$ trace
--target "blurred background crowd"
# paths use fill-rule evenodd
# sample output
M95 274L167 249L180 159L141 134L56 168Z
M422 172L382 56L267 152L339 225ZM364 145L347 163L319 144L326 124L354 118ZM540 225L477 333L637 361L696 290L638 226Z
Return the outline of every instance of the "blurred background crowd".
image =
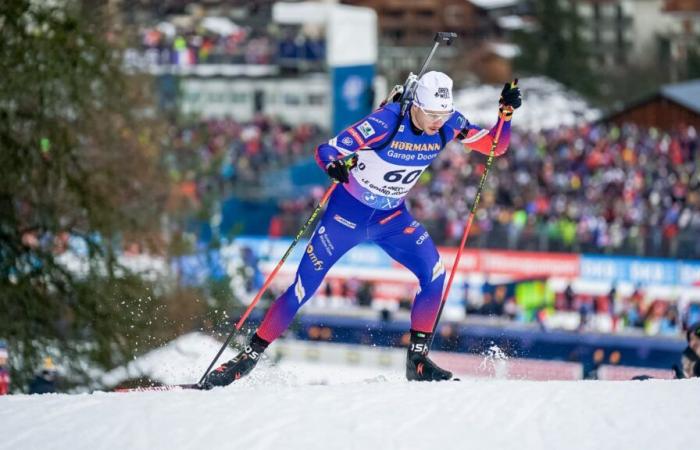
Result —
M270 32L259 27L239 26L226 17L204 17L200 19L190 16L186 16L172 22L163 21L153 26L140 28L138 37L141 44L126 51L125 57L130 64L189 66L200 64L246 64L263 65L274 64L286 69L293 70L300 65L320 67L325 56L325 40L311 34L296 30L277 30Z

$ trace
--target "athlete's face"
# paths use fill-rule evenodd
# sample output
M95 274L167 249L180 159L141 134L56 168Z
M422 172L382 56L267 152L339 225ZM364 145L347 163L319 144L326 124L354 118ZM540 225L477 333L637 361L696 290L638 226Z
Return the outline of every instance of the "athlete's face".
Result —
M412 115L415 125L429 135L433 135L439 132L439 130L454 112L437 111L425 110L417 105L413 105L412 110Z

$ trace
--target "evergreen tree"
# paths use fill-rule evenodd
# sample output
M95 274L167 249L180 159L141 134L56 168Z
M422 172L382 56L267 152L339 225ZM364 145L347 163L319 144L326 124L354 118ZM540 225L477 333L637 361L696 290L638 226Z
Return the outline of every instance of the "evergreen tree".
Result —
M700 78L700 39L696 39L694 44L689 46L688 52L687 65L687 79L695 79Z
M533 0L529 5L537 25L534 29L517 32L514 36L516 42L521 46L522 52L515 62L516 70L547 75L569 87L589 96L595 96L598 92L596 79L589 64L590 56L590 50L587 43L580 37L580 30L581 22L574 8L563 8L559 0Z
M121 69L120 51L106 40L108 25L95 6L82 10L79 2L63 5L27 0L0 1L0 69L3 79L0 85L0 312L0 337L9 341L15 390L37 368L42 357L52 353L56 362L70 366L70 375L88 377L88 366L107 368L127 361L140 347L149 343L153 310L158 307L153 286L118 263L118 254L123 241L153 244L143 236L156 236L165 184L158 169L160 129L148 97L149 81L126 76ZM69 249L73 242L79 242L83 249Z

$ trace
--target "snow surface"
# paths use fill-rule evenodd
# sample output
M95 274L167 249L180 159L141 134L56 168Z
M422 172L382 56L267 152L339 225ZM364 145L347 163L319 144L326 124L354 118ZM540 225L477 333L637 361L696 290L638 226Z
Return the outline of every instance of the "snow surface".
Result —
M695 449L700 421L696 404L700 394L700 379L683 380L543 382L484 379L437 383L408 383L396 367L355 367L284 360L276 366L264 361L251 375L230 386L209 391L189 391L75 394L55 394L39 396L16 395L0 397L0 449L165 449L412 449L429 448L452 449L655 449ZM162 367L160 375L178 382L189 381L204 369L191 361L205 361L219 342L194 333L136 361L129 367L106 375L116 381L138 370L149 371Z
M523 97L523 104L515 113L512 123L513 127L520 130L534 132L572 126L597 120L601 117L601 112L588 104L585 99L575 92L568 89L561 84L546 77L527 77L519 80L519 84ZM494 124L497 118L497 104L503 85L496 86L490 85L481 85L457 90L454 95L456 108L466 116L470 122L489 128Z
M298 449L392 449L425 448L456 449L682 449L695 448L700 422L696 406L700 393L699 380L624 382L578 382L470 381L435 383L416 383L384 378L345 380L336 384L317 385L294 381L295 373L281 373L276 375L241 380L238 384L205 392L191 391L132 393L102 393L77 395L9 396L0 399L0 448L5 449Z
M376 366L358 365L348 366L342 364L342 359L338 359L338 352L329 353L292 341L278 340L271 345L265 353L266 359L262 361L248 379L254 382L260 378L261 383L273 382L292 385L305 384L329 384L355 381L381 376L397 380L403 379L403 375L396 365L378 372ZM219 341L203 333L191 333L179 337L161 348L152 351L134 360L125 367L119 368L104 375L102 381L106 386L113 386L127 379L146 376L165 384L180 384L197 382L222 345ZM303 358L305 352L307 357L310 350L317 354L324 353L323 359L325 364L320 371L316 369L320 366ZM219 359L217 366L235 356L236 352L233 348L227 348ZM270 359L275 359L279 350L288 357L275 364ZM398 349L387 349L394 357L395 353L406 354ZM333 355L337 359L329 360L329 355Z
M471 3L480 8L489 10L491 9L495 9L514 6L519 2L516 0L470 0L470 4Z

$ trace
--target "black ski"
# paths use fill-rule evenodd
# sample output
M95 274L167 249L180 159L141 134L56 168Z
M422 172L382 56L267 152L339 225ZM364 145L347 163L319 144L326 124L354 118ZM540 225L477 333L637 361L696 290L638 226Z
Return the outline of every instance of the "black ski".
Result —
M162 391L168 391L191 390L204 390L199 384L193 383L191 384L176 384L172 385L150 386L130 388L120 388L114 389L114 392L124 393L131 392L139 392Z

